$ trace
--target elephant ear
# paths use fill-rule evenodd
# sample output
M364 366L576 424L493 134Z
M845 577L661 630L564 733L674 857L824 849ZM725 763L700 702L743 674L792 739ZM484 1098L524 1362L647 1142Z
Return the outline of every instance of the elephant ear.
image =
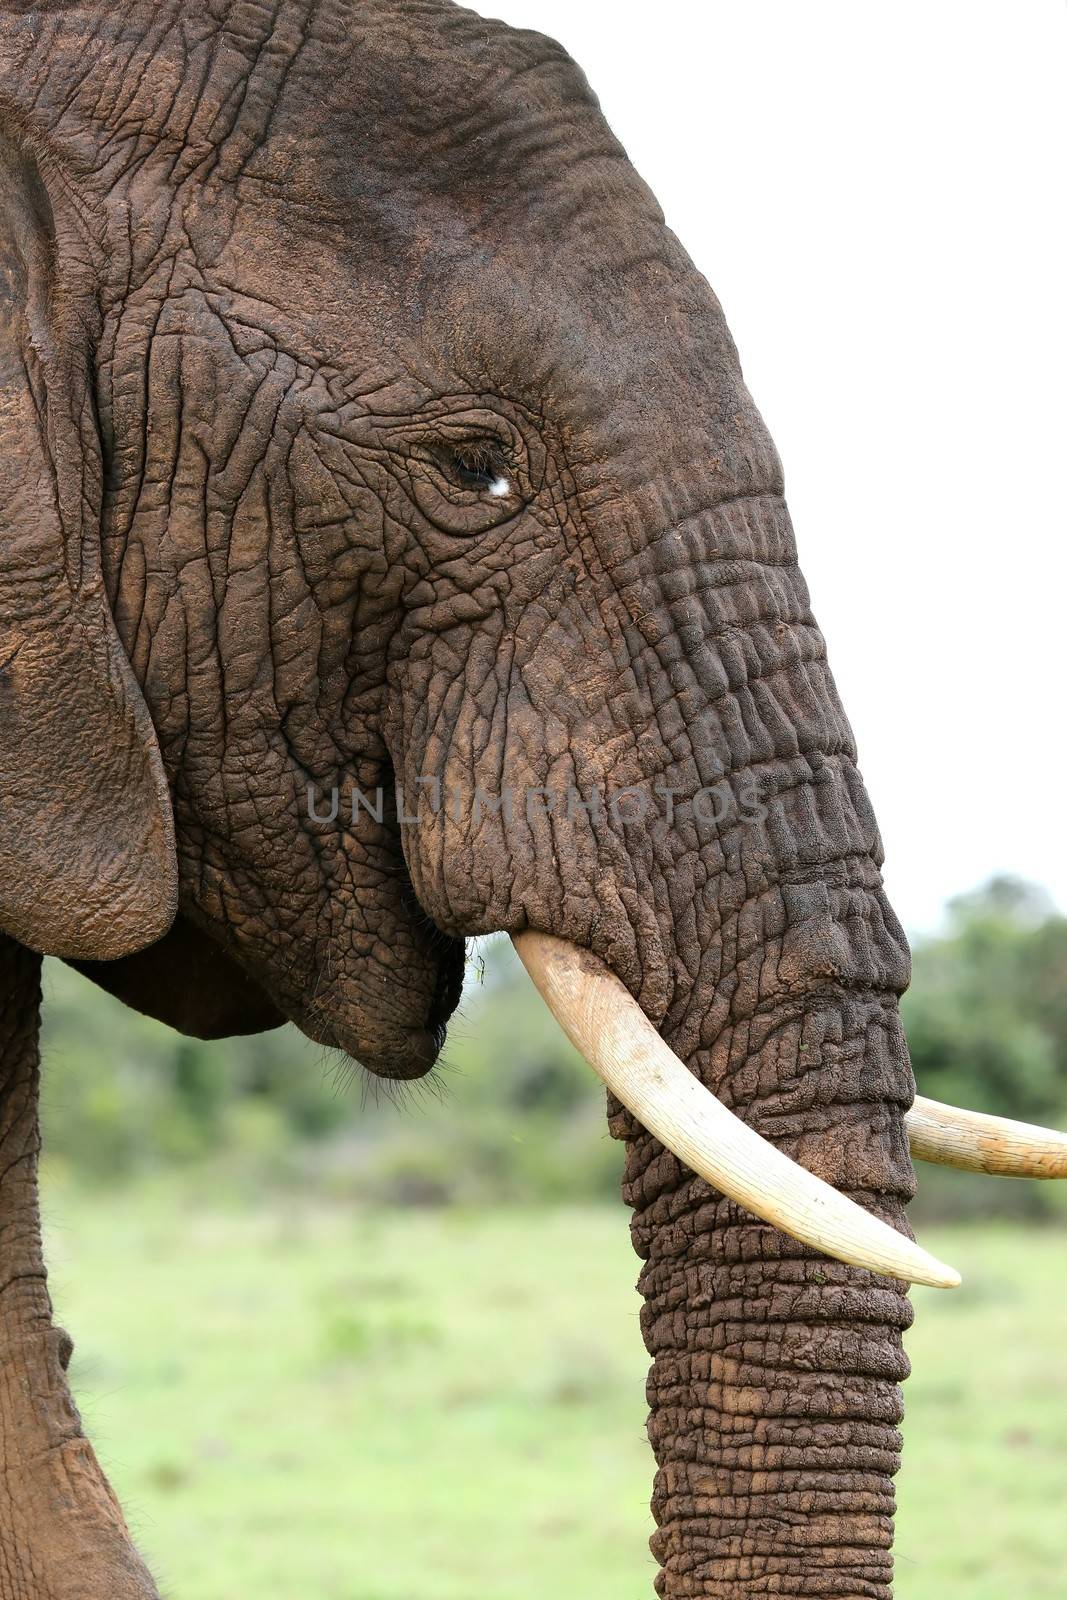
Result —
M100 539L103 470L90 371L91 322L57 240L53 212L37 167L27 154L0 140L0 930L37 951L74 958L111 959L150 945L169 929L177 908L177 868L170 797L152 721L115 629L102 577Z

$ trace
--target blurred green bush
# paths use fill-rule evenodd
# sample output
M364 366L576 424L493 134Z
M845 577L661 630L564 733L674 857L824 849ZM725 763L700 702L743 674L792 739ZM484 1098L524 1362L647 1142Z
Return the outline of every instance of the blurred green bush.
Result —
M949 903L944 933L914 943L912 985L901 1006L917 1084L925 1095L989 1112L1052 1125L1067 1125L1067 918L1057 913L1044 890L1017 879L1002 876ZM1065 1215L1063 1184L995 1180L924 1166L919 1172L918 1214L945 1220L1015 1216L1035 1219Z
M45 1024L45 1139L48 1161L87 1181L110 1185L176 1165L211 1169L210 1182L228 1185L298 1184L401 1206L493 1201L537 1203L617 1195L622 1155L606 1131L602 1091L544 1009L506 941L488 941L451 1031L444 1062L424 1085L386 1086L303 1039L294 1029L211 1045L186 1039L127 1010L60 963L47 963ZM998 879L950 904L944 932L915 944L913 985L904 1002L904 1016L919 1088L929 1095L1024 1119L1058 1122L1067 1114L1067 923L1038 888L1014 880ZM1045 1214L1051 1185L999 1183L922 1169L922 1208L940 1215Z
M60 963L48 962L46 971L44 1108L45 1146L48 1162L92 1182L110 1184L176 1165L213 1167L212 1181L233 1184L294 1183L404 1206L480 1201L488 1197L521 1203L617 1195L622 1152L607 1134L602 1090L548 1014L506 942L500 942L485 971L475 960L462 1009L452 1025L444 1058L427 1081L411 1085L382 1083L342 1057L312 1045L291 1026L262 1036L208 1044L190 1040L128 1010Z

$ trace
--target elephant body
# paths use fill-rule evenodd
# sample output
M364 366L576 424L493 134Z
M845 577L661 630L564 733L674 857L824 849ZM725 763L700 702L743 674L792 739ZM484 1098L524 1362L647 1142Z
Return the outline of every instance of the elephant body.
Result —
M721 309L608 128L581 73L557 45L438 0L185 0L16 4L0 2L0 131L6 225L0 351L0 743L6 812L0 807L0 1016L17 1004L21 1033L4 1039L7 1115L29 1091L35 950L66 956L131 1003L203 1035L269 1026L284 1017L388 1078L428 1072L461 991L465 940L495 930L549 932L600 957L701 1082L771 1141L902 1230L913 1183L904 1119L914 1088L897 1006L910 974L906 941L881 889L881 843L797 559L778 457L745 385ZM887 1600L908 1303L900 1283L824 1259L716 1193L612 1101L645 1299L660 1594L718 1600L769 1594ZM62 1409L83 1468L69 1482L71 1520L102 1574L81 1585L19 1525L2 1600L155 1594L118 1526L53 1364L48 1381ZM54 1347L34 1242L34 1306L4 1300L5 1331ZM10 1172L2 1182L4 1238L17 1204ZM5 1449L22 1425L3 1411Z

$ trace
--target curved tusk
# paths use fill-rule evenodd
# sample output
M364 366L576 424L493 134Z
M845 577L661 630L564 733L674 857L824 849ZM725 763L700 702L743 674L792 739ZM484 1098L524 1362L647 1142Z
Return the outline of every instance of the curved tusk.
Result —
M961 1282L957 1272L783 1154L727 1109L689 1071L664 1042L619 979L593 954L552 936L529 931L514 936L514 945L541 995L573 1044L617 1097L655 1137L698 1174L736 1202L793 1237L847 1263L907 1281L939 1287L955 1287Z
M1012 1177L1067 1178L1067 1134L1060 1131L959 1108L919 1096L905 1118L913 1158L965 1170Z

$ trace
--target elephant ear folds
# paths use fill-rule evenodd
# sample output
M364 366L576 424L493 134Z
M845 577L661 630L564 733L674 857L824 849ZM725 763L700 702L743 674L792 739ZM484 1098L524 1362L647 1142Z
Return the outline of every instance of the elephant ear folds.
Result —
M177 911L177 869L170 798L153 724L114 627L102 577L99 545L102 467L90 382L85 318L60 286L52 212L38 173L26 157L0 141L0 930L37 951L80 959L114 959L153 943L167 931Z

